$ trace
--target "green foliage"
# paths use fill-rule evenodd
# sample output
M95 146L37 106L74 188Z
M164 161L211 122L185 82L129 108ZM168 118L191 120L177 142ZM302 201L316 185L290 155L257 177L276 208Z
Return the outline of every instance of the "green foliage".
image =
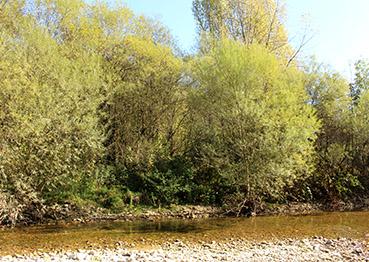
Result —
M366 88L364 72L365 72L364 64L360 63L360 67L357 66L357 74L356 82L350 85L340 76L312 63L311 67L307 70L306 87L310 98L309 102L317 109L317 115L322 123L322 128L319 133L316 143L317 160L316 171L311 183L315 197L320 198L334 200L351 196L361 188L361 183L367 179L365 154L367 154L366 143L368 135L367 130L367 109L365 105L366 95ZM357 87L353 94L352 86Z
M273 53L278 55L283 61L292 57L292 49L288 42L288 36L284 25L285 13L284 1L268 0L198 0L193 0L193 12L202 41L209 42L201 47L206 49L208 44L212 42L213 38L220 40L225 38L240 42L246 45L258 44L263 46Z
M244 197L253 200L258 198L277 199L283 197L283 189L287 186L291 186L297 179L310 175L312 165L313 143L315 137L314 133L319 127L311 107L305 103L306 97L300 75L296 70L282 68L276 58L265 49L260 46L255 45L247 47L230 41L222 41L217 48L206 57L202 57L194 62L194 78L198 86L191 97L191 123L190 140L192 140L191 156L200 172L216 172L220 176L226 174L246 196Z
M178 78L180 63L170 52L169 46L174 47L173 41L167 29L156 21L142 16L136 16L126 7L111 8L104 4L89 5L82 1L74 0L64 1L56 0L8 1L0 7L0 53L2 58L0 62L0 75L2 79L0 86L0 186L11 193L23 196L36 193L40 199L46 198L48 202L59 201L76 197L76 193L90 200L92 192L100 196L95 200L105 206L113 207L119 204L117 194L119 190L103 188L105 183L113 186L113 181L96 171L104 160L105 122L111 123L105 109L114 99L118 99L118 92L128 92L129 82L142 81L152 73L166 59L173 70L158 78L156 85L160 88L161 80L169 77ZM137 79L123 80L117 85L113 82L117 67L109 57L114 51L127 47L126 58L138 51L138 59L151 59L151 64L145 69L146 73L139 76L141 65L135 69ZM156 43L164 47L155 49ZM177 123L170 119L173 128ZM161 58L162 54L169 58ZM173 116L164 116L168 119ZM151 50L147 49L150 44Z
M369 123L368 119L369 105L369 82L367 82L359 99L356 101L357 105L352 108L352 115L348 122L351 126L351 130L352 134L351 139L351 150L352 164L351 168L352 170L352 174L356 176L362 186L361 189L365 190L368 194L369 184L369 161L368 157L369 153L369 147L368 143L369 139ZM366 71L369 72L369 66L367 65Z
M313 63L302 72L289 60L293 51L289 45L283 23L284 11L278 1L243 0L231 1L196 0L192 6L204 41L198 54L183 58L167 28L154 19L136 15L126 7L101 3L91 4L81 0L28 0L0 1L0 222L13 223L26 219L35 220L43 218L43 204L71 202L81 205L90 204L118 211L127 206L185 204L212 204L233 206L258 201L279 201L292 199L327 199L331 200L369 194L369 64L363 60L357 62L354 82L349 84L338 74L330 72Z
M194 183L194 173L193 175L191 164L184 159L179 157L177 157L170 160L162 160L155 163L153 168L149 170L144 170L140 168L135 169L131 167L130 169L123 167L115 170L115 181L126 188L128 195L128 201L124 201L127 203L132 204L132 199L138 204L157 206L172 204L172 203L179 204L194 203L194 189L196 186ZM135 192L136 196L130 196L131 192Z
M183 117L184 105L183 93L178 83L181 72L181 61L173 55L169 48L155 44L151 41L132 37L128 37L119 46L114 46L107 55L107 69L114 73L111 83L111 96L108 102L108 111L110 124L108 141L109 157L114 160L116 164L122 165L128 168L138 166L143 164L142 168L150 169L156 160L174 155L180 151L181 121Z
M94 201L101 206L105 208L108 208L114 210L118 210L123 208L124 206L122 191L116 188L111 188L103 187L95 192L95 194Z
M99 58L83 50L79 50L79 56L71 58L65 55L65 47L60 45L43 30L37 27L33 19L22 17L20 22L23 26L15 32L2 31L0 73L2 80L0 84L1 130L1 150L0 165L7 184L14 190L19 190L23 187L30 188L41 194L54 190L60 189L78 179L80 175L88 175L102 154L102 134L98 127L98 120L97 109L102 100L100 89L102 83L99 68Z
M369 86L369 62L365 60L360 60L355 63L355 78L354 82L350 85L350 96L351 96L354 103L356 104L360 98L363 93L368 90Z

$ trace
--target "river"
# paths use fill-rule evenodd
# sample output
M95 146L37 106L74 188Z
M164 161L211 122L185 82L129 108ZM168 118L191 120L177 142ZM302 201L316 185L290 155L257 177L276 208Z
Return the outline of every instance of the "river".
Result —
M139 221L135 222L102 222L93 224L36 226L12 229L4 229L0 231L0 255L31 252L36 251L45 251L67 249L110 247L123 244L128 247L146 248L144 246L151 246L173 240L196 242L203 241L228 241L233 238L243 238L256 241L292 238L296 239L314 236L321 236L329 238L336 238L340 237L364 240L369 240L369 212L334 212L303 216L279 216L244 218L233 218L190 220L174 220L150 222Z

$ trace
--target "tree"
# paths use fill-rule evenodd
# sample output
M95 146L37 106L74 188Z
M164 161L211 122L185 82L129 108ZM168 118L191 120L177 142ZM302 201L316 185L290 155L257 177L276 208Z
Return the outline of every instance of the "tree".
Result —
M358 103L363 92L365 92L369 87L369 62L365 60L360 60L355 63L355 77L354 82L350 84L350 95L352 98L354 105Z
M181 93L177 82L180 76L181 61L172 54L171 48L175 48L173 39L166 28L156 21L142 16L136 16L126 7L110 7L106 4L91 5L79 0L0 1L0 75L2 79L0 86L0 202L2 202L2 190L22 208L32 207L29 199L53 202L66 199L72 194L77 194L85 182L91 185L103 178L100 167L104 162L106 137L106 123L113 123L118 129L107 129L116 135L122 129L131 133L124 133L124 153L135 151L122 157L129 162L134 158L142 155L149 156L139 161L151 160L154 151L170 156L179 151L180 119L183 109ZM136 125L136 118L144 121L143 125ZM129 112L121 112L113 110L119 108ZM122 106L122 101L132 108ZM128 122L131 126L121 126ZM137 129L142 130L140 134L136 133ZM145 152L147 144L150 148Z
M271 51L286 59L292 56L292 50L288 42L288 37L285 28L283 24L285 15L284 10L284 6L280 1L270 0L193 0L193 11L198 27L200 34L205 32L219 40L224 37L239 41L247 45L255 44L259 44L264 46Z
M351 112L351 116L349 120L350 126L352 133L352 165L351 169L353 174L357 177L359 182L364 193L368 194L369 184L369 157L368 159L369 151L369 123L368 119L369 107L369 62L364 60L359 60L355 65L356 72L355 73L355 81L349 86L351 87L350 94L352 99Z
M111 8L107 3L99 2L95 4L89 4L82 0L28 0L22 11L30 15L36 22L39 27L45 29L51 37L61 45L69 46L65 49L70 51L70 56L76 56L76 50L81 48L97 55L105 56L105 51L120 43L128 36L135 36L151 40L155 43L167 46L171 48L176 49L175 43L168 29L158 21L144 16L136 16L130 9L123 5L118 5Z
M88 176L94 170L102 154L102 144L103 136L98 124L99 120L97 112L98 106L102 101L101 88L102 84L100 58L83 49L75 50L76 55L72 57L65 55L70 51L60 44L42 28L38 26L32 17L19 15L16 21L11 11L8 15L1 18L11 20L15 26L10 30L6 27L1 28L0 54L2 58L0 64L0 73L2 80L0 84L0 105L1 109L0 118L1 127L0 144L0 167L3 178L3 184L19 198L26 193L35 193L42 198L48 194L54 194L57 190L66 189L74 182L78 181L84 175Z
M319 126L311 106L305 103L307 98L304 89L301 76L294 68L286 69L281 66L278 60L263 47L259 45L246 46L229 40L222 40L216 48L206 56L198 58L194 63L193 72L196 87L190 98L191 117L189 119L193 125L189 133L192 143L190 153L198 171L207 177L208 182L211 176L225 177L242 195L243 200L251 202L262 199L275 200L282 199L284 194L283 189L292 185L295 181L309 176L313 162L313 143Z
M151 41L133 37L128 37L120 44L111 49L106 56L108 70L114 72L113 91L109 104L110 132L109 147L110 156L118 165L129 166L143 165L147 169L163 154L168 157L177 154L181 149L180 141L181 133L181 121L184 109L184 95L179 85L182 65L181 61L174 56L169 48L155 44Z
M349 86L346 80L337 73L332 72L323 66L313 61L306 70L305 87L309 96L308 102L313 105L322 124L322 128L318 133L318 138L316 141L316 151L317 155L316 170L309 187L316 198L329 198L335 200L346 193L349 188L357 182L352 172L352 130L350 120L352 113L350 110Z

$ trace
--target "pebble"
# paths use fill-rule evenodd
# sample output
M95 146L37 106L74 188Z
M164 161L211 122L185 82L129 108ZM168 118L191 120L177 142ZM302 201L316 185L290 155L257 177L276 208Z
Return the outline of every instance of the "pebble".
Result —
M31 262L40 261L130 261L134 262L139 261L233 261L336 261L369 261L369 251L365 243L360 241L341 239L338 240L326 239L322 237L316 237L307 239L297 240L292 239L280 240L273 242L261 241L263 242L251 242L244 240L239 240L233 239L227 243L210 242L208 243L184 243L178 239L171 243L167 243L158 248L150 250L136 250L125 248L125 245L120 245L114 249L103 249L68 251L58 251L46 253L38 252L28 255L23 255L17 254L13 256L8 256L0 257L0 261L9 262L18 261L23 262L27 261Z

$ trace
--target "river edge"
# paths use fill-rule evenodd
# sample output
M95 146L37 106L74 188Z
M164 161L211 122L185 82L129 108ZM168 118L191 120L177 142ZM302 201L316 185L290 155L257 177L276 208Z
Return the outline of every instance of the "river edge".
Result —
M73 225L39 226L0 231L0 252L0 261L69 261L73 260L98 261L189 261L182 258L194 257L196 261L201 261L202 256L212 261L250 261L263 261L266 256L276 254L272 261L300 261L292 258L297 256L302 261L317 261L324 260L351 261L368 261L369 244L368 212L325 213L319 215L293 216L262 216L254 218L196 219L189 219L160 221L151 223L137 221L118 223L113 222L89 224L83 225L81 221ZM334 228L332 232L326 231L327 227L333 224ZM314 256L315 252L319 252L319 256ZM335 220L339 223L336 228ZM231 260L226 259L232 256Z
M67 225L84 224L111 221L155 221L175 219L182 219L191 220L195 219L218 218L242 216L298 216L319 214L325 212L369 211L369 199L361 199L358 201L328 203L315 203L293 202L285 204L275 204L265 203L256 207L255 212L239 213L236 211L220 207L208 206L186 205L172 205L168 207L161 208L145 207L141 206L137 207L129 207L119 212L112 212L108 209L98 208L94 206L81 207L74 204L68 203L60 205L44 206L43 215L36 220L32 220L32 218L26 218L18 223L11 225L0 225L0 229L5 229L11 227L21 228L26 227L52 225Z
M126 243L121 243L115 248L82 249L73 251L64 250L60 250L52 252L35 252L24 255L17 254L0 257L0 261L8 262L15 261L282 261L369 261L369 244L365 242L361 241L343 238L331 239L320 237L314 237L303 239L287 239L267 242L265 241L258 242L241 239L230 239L220 242L213 241L209 243L203 242L189 243L176 240L159 245L136 249Z

